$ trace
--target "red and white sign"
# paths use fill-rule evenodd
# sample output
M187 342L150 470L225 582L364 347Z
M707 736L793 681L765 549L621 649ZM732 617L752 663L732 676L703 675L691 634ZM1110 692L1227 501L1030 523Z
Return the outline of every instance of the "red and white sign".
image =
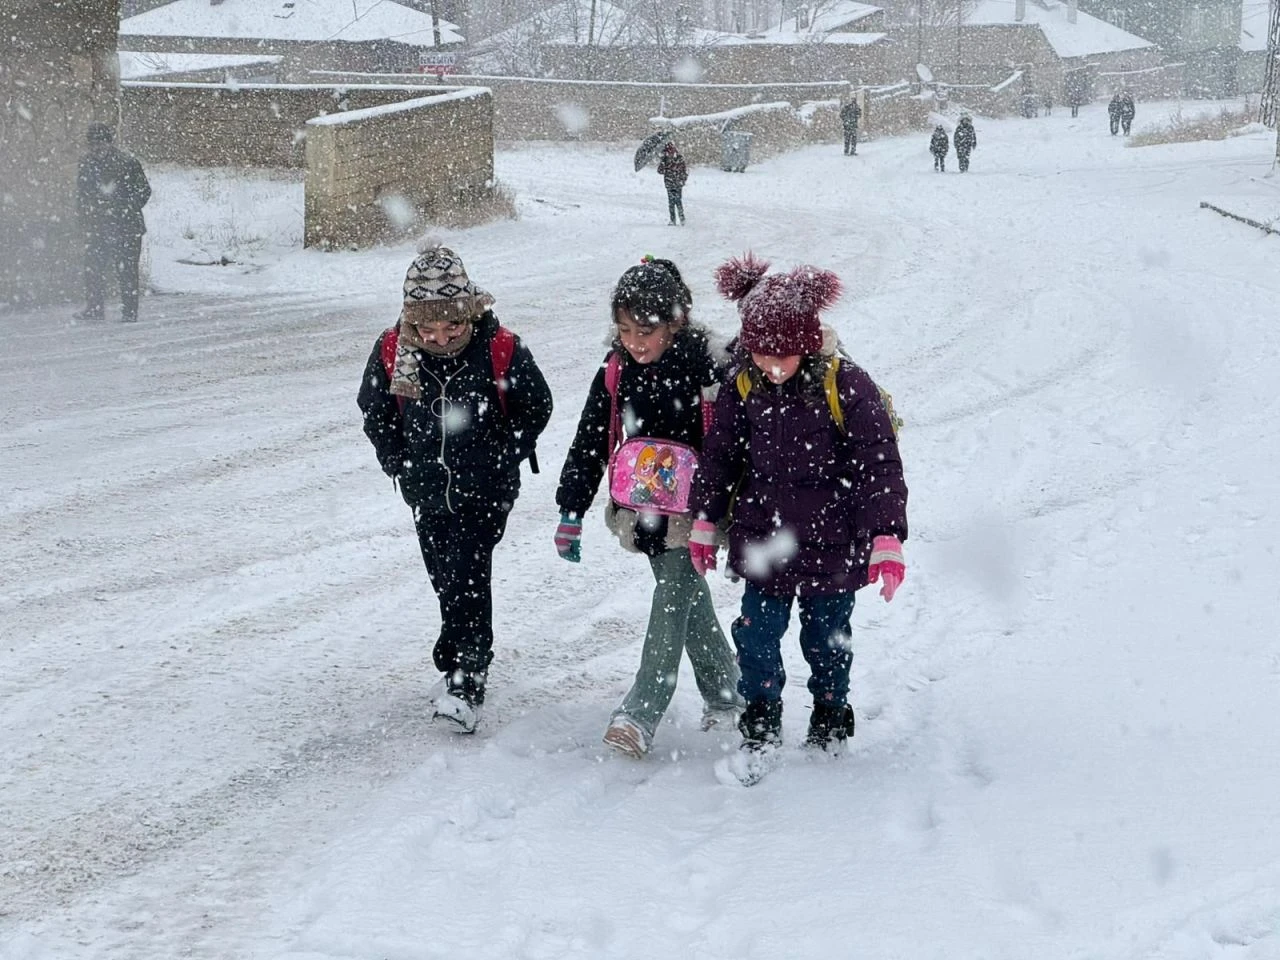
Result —
M457 54L450 52L419 52L419 72L441 76L458 73Z

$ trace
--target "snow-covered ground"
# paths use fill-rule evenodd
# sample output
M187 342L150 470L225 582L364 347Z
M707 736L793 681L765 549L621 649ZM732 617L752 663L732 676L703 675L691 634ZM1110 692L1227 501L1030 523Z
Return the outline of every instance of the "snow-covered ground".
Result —
M499 177L518 194L521 219L445 235L546 370L558 407L497 558L497 654L483 733L458 739L425 719L436 616L409 520L362 437L353 395L373 337L394 318L410 246L347 255L299 251L301 183L155 170L149 257L153 287L138 325L74 325L69 307L0 321L0 931L2 960L344 960L849 957L870 960L1276 960L1280 955L1280 652L1277 635L1280 378L1280 241L1198 208L1202 197L1267 196L1271 136L1133 150L1107 135L1101 104L1081 115L982 123L970 174L933 174L925 135L867 143L853 159L833 145L774 158L738 175L695 167L686 194L689 227L669 229L657 174L632 172L629 146L528 144L498 155ZM849 294L829 315L853 354L895 396L912 499L907 582L892 606L865 592L855 613L857 735L851 755L825 764L791 752L784 767L752 790L718 784L711 767L736 738L697 731L698 696L686 674L651 757L639 764L608 755L598 739L637 662L650 584L644 561L618 550L593 511L578 567L559 562L552 546L555 480L603 341L611 281L645 252L670 255L687 270L701 319L729 330L734 311L712 295L712 267L748 247L782 265L813 261L844 276ZM806 671L790 637L786 732L794 744L807 720ZM717 575L712 588L727 623L739 589Z

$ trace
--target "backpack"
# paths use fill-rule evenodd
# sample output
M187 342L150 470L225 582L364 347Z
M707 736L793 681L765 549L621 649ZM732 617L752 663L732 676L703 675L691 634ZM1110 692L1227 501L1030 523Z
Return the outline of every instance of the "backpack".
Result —
M698 467L698 452L691 447L677 441L646 437L634 437L622 440L621 417L617 397L622 365L622 357L615 350L609 354L605 369L605 385L610 398L608 441L609 456L608 471L610 497L617 506L636 511L671 515L688 514L693 477ZM712 410L708 389L704 387L702 401L702 427L704 436L710 425Z
M848 436L838 391L837 377L841 357L833 357L823 378L823 389L833 420L842 436ZM904 421L897 415L893 405L892 396L885 390L877 385L881 401L886 409L895 438ZM745 368L739 371L735 382L740 398L745 400L753 387L753 379L749 369Z
M504 417L509 417L506 396L508 383L507 377L515 347L515 334L500 324L490 344L492 371L500 409ZM394 377L399 328L394 325L385 332L381 342L380 359L389 379ZM532 473L540 473L535 449L529 456L530 469ZM397 404L402 415L407 401L406 397L396 395Z

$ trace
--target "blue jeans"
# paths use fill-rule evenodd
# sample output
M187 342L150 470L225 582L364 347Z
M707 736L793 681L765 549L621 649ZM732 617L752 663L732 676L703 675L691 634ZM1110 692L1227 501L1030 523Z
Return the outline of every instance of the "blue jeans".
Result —
M779 645L789 623L793 597L766 594L753 584L747 583L742 600L740 617L733 622L731 632L737 649L741 676L738 689L747 701L780 700L786 677ZM801 649L811 671L808 688L816 703L837 706L846 704L852 658L850 621L855 599L851 591L833 595L800 597Z

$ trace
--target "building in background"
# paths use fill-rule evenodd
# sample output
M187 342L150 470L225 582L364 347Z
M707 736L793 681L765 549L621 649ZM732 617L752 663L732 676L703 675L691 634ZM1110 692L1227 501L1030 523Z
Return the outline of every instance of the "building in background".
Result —
M390 0L219 0L174 0L121 21L120 42L135 52L259 55L282 56L284 73L301 80L307 70L366 71L396 73L416 72L430 55L461 49L463 37L456 24Z
M0 21L5 25L0 45L0 252L0 307L83 297L83 242L74 212L75 180L88 123L95 120L114 122L118 95L118 72L116 54L119 0L77 0L73 3L51 3L46 0L0 0Z
M1080 7L1115 25L1138 34L1155 42L1166 59L1185 63L1185 92L1191 96L1220 97L1235 94L1237 87L1236 74L1240 53L1242 6L1240 0L1126 0L1080 0Z

